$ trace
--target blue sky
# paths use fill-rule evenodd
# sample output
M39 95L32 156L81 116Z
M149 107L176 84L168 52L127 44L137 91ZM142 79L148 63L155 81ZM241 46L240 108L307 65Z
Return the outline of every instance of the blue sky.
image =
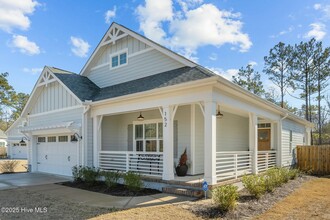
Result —
M224 0L164 0L158 1L146 0L118 1L110 0L86 1L63 0L0 0L0 72L10 72L9 81L18 92L30 93L44 65L53 66L79 73L81 69L113 21L117 22L166 46L171 49L188 57L228 78L236 74L239 68L249 63L253 64L255 69L262 73L263 65L263 58L275 44L281 41L285 43L293 44L308 40L312 37L323 41L325 46L330 46L330 1L294 0L256 0L252 1ZM298 106L302 103L287 96L286 98L294 105ZM263 76L264 83L267 87L273 85Z

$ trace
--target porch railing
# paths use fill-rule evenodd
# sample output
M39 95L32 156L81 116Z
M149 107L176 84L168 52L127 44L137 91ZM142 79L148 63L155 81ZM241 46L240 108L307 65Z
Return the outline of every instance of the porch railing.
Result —
M144 152L140 152L118 151L100 151L99 156L99 165L101 169L108 170L118 170L124 172L131 171L139 173L143 175L154 176L162 176L163 170L163 153Z
M258 151L258 163L257 161L258 171L261 172L266 171L268 169L276 166L276 151Z
M249 174L252 172L251 163L251 152L247 151L220 151L222 152L217 152L216 157L216 169L217 181L221 181L231 179L235 179L245 174Z

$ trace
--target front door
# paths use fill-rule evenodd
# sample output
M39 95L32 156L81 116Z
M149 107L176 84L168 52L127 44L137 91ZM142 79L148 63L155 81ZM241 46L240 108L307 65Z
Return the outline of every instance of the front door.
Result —
M258 129L258 151L266 151L271 150L271 129Z

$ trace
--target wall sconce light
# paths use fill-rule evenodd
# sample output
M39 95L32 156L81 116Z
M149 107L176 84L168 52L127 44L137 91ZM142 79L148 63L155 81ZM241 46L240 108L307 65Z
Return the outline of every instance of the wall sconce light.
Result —
M222 114L220 110L220 106L219 105L218 111L216 115L216 117L221 119L224 115Z
M25 139L26 141L30 141L25 137L22 137L22 140L18 143L23 144L27 143L23 140Z
M140 114L137 118L138 121L143 121L144 119L144 118L141 113L140 111Z
M82 135L81 137L78 133L73 133L75 134L71 135L71 142L77 142L77 141L82 139Z

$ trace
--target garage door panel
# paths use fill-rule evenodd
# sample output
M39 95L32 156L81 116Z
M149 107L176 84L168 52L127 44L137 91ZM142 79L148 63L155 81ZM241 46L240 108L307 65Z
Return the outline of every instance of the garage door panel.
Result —
M37 151L38 157L37 155L38 161L38 171L63 175L70 176L72 175L72 167L77 164L77 149L78 143L66 142L53 142L49 143L45 142L46 143L39 143L37 148L38 152Z

